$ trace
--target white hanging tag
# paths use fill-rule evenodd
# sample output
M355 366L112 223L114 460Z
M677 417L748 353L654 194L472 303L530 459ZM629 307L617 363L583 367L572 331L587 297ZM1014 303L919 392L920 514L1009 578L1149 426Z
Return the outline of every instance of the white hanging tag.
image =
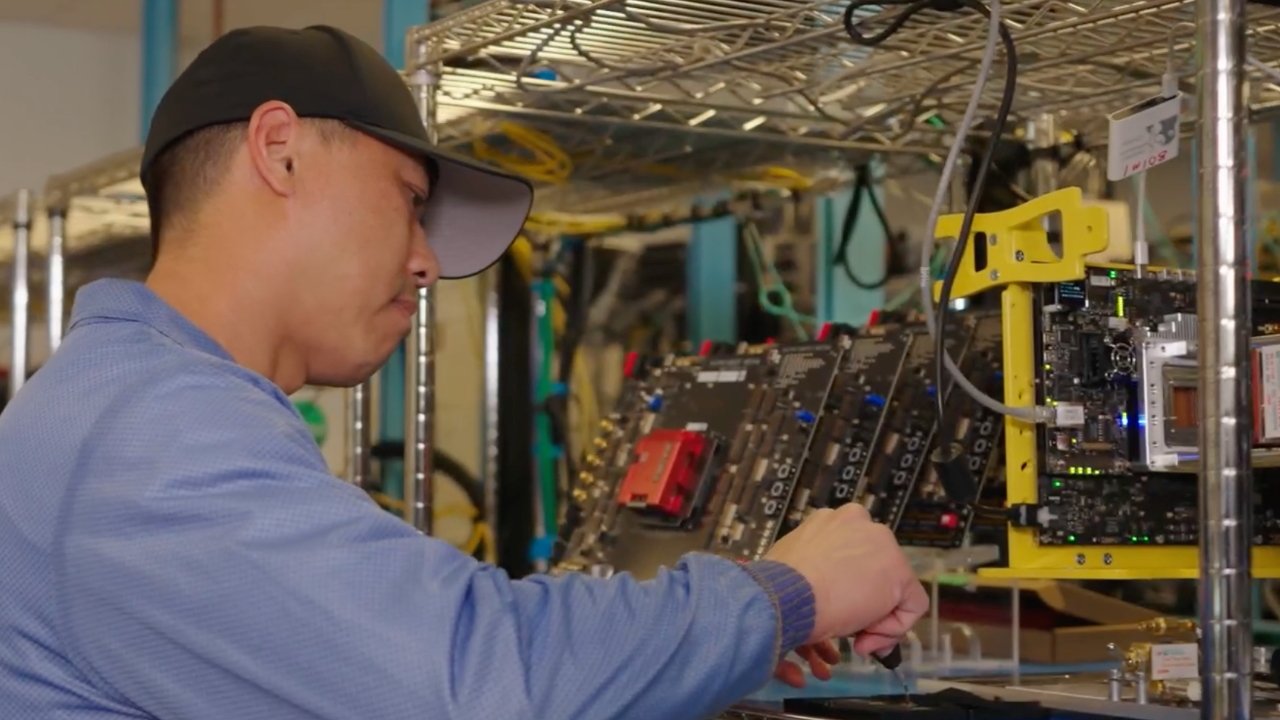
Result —
M1182 99L1181 92L1169 97L1153 97L1109 115L1108 180L1118 181L1174 159L1178 156Z

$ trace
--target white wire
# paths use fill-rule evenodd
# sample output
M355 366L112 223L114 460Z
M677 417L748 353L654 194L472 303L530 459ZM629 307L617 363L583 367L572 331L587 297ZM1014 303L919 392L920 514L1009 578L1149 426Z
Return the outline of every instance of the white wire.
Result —
M995 56L1000 27L1001 5L999 0L990 0L988 4L990 14L987 40L973 91L942 169L941 175L930 210L926 226L929 240L933 240L945 197L950 189L952 176L977 112ZM980 390L967 379L946 350L944 345L944 364L958 385L978 402L992 411L1034 423L1045 417L1050 410L1031 407L1016 408L1000 402ZM922 243L923 252L920 272L923 308L930 336L936 341L937 331L932 289L931 256L935 243L928 241ZM997 142L998 138L993 137L990 142Z
M1133 260L1140 277L1149 261L1149 249L1145 227L1145 210L1147 199L1147 174L1144 170L1135 176L1136 188L1136 216Z

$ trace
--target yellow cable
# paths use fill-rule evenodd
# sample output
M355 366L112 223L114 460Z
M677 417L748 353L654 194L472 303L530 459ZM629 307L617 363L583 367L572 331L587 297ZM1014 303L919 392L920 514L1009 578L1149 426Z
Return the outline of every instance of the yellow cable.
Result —
M739 179L776 185L791 190L806 190L812 188L814 184L812 179L792 169L779 166L766 166L743 174Z
M483 136L475 139L472 144L473 154L477 157L533 181L551 184L564 184L573 172L573 161L550 136L518 123L503 121L496 126L495 133L518 150L511 152L501 150Z

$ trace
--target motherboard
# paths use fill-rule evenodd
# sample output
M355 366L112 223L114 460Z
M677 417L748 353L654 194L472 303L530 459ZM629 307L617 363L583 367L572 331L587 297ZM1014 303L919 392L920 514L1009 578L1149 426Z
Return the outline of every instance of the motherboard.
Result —
M1039 286L1037 329L1038 400L1055 408L1057 421L1039 430L1040 472L1037 497L1045 509L1038 533L1041 544L1194 545L1197 541L1197 487L1191 464L1198 456L1198 391L1196 285L1189 276L1176 272L1136 274L1127 269L1090 268L1083 280ZM1280 527L1260 494L1255 517L1258 543L1280 543ZM1254 324L1274 322L1274 283L1253 283L1260 308ZM1257 485L1264 491L1269 487L1265 470L1255 473Z
M706 551L737 559L758 558L774 542L823 417L849 341L841 335L827 342L745 348L726 356L673 357L631 383L631 390L604 424L573 490L581 521L572 531L558 569L608 573L623 571L648 578L686 552Z

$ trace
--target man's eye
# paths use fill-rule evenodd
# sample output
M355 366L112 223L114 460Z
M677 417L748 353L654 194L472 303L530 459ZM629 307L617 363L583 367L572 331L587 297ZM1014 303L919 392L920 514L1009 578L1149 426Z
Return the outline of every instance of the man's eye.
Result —
M425 222L425 213L427 198L424 194L415 191L411 193L411 205L413 213L419 223Z

